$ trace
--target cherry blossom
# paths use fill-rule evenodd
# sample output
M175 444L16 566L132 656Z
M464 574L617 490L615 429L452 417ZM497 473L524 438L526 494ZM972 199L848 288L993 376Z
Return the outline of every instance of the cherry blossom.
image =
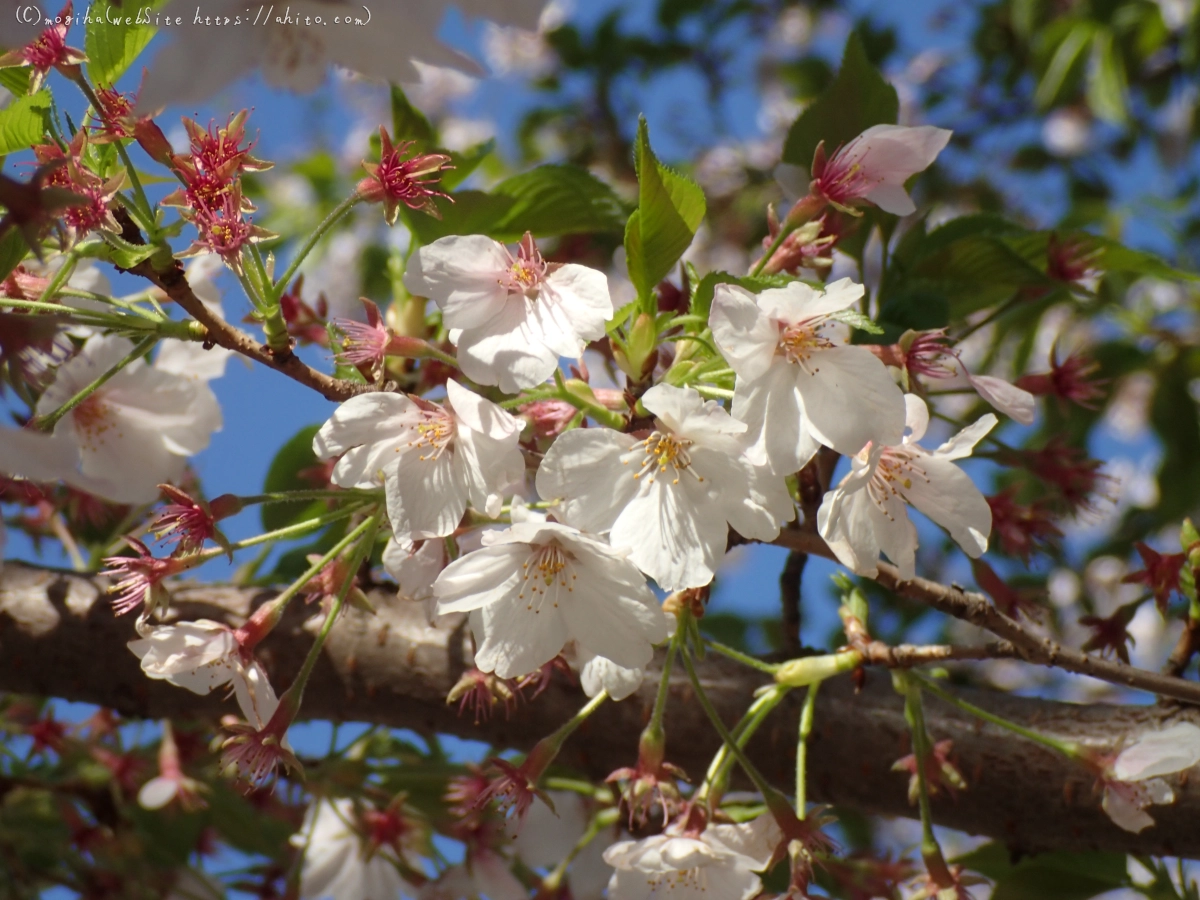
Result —
M382 482L387 492L388 513L397 541L446 536L456 529L468 504L494 517L501 508L500 490L522 477L524 461L518 446L523 422L452 380L446 383L447 399L442 405L395 393L374 393L357 396L342 404L314 437L313 450L320 460L340 456L331 480L340 487L375 488Z
M431 298L442 311L445 324L458 351L457 359L465 375L480 384L498 385L503 392L513 393L541 384L555 372L560 357L579 359L587 343L602 338L614 311L605 274L578 264L546 263L529 234L525 234L515 259L505 246L483 235L447 236L417 250L411 258L403 281L410 293Z
M674 824L664 833L637 841L629 840L616 843L604 853L604 860L615 869L608 886L609 900L705 900L718 897L730 900L749 900L762 890L762 882L757 873L765 869L783 837L781 829L769 813L745 823L710 825L697 834L680 834Z
M416 889L403 878L397 866L400 861L392 845L374 847L375 853L369 853L369 842L354 827L356 816L353 802L345 798L316 800L306 814L302 831L291 839L293 844L304 849L304 859L300 877L300 900L319 900L347 898L361 898L365 900L391 900L416 897Z
M928 168L949 142L951 131L930 126L910 127L883 124L869 128L826 160L823 145L819 146L814 161L810 192L841 208L849 208L865 202L873 204L890 213L903 216L913 213L916 208L904 187L905 182L915 174Z
M836 321L836 315L848 309L863 296L863 287L843 278L820 292L798 281L757 295L735 285L718 285L709 317L714 339L737 375L731 413L748 425L751 461L785 475L796 471L808 462L822 444L847 455L857 453L867 442L898 444L904 424L902 395L881 361L866 348L846 344L846 326Z
M579 673L580 685L588 697L596 697L603 689L615 701L623 700L637 692L645 677L644 669L640 667L632 668L620 666L611 660L579 648L575 654L575 660Z
M0 429L0 472L37 481L62 480L73 486L118 503L146 503L157 499L160 484L178 480L188 457L207 447L211 434L221 428L221 413L215 397L206 383L149 365L139 358L124 368L57 422L52 435ZM127 339L110 335L92 335L77 355L63 364L35 408L39 416L53 412L127 357L134 347Z
M387 225L395 225L401 203L410 208L440 218L440 214L434 201L435 196L450 200L449 195L432 187L439 179L439 173L450 166L451 157L444 154L415 154L410 157L403 156L415 142L405 141L394 147L386 127L380 125L381 155L379 164L363 160L363 166L369 176L361 180L355 190L367 202L384 203Z
M382 555L382 562L385 569L398 583L397 597L403 601L421 602L425 605L427 615L431 622L435 616L436 599L432 586L447 562L444 542L437 539L426 540L418 547L412 541L398 540L394 537L389 539Z
M574 640L583 648L631 669L645 666L652 657L652 645L667 638L668 621L640 572L622 552L567 525L550 522L515 522L510 529L483 534L483 547L447 565L434 584L438 613L472 612L470 624L477 643L475 666L506 679L531 673L559 654L568 640Z
M1120 753L1102 775L1104 787L1103 809L1116 824L1128 831L1137 833L1154 824L1154 820L1144 811L1147 806L1174 803L1174 792L1161 776L1185 772L1200 762L1200 728L1189 722L1178 722L1161 730L1144 732Z
M88 59L82 51L66 46L66 38L72 19L72 4L68 2L56 18L59 23L45 29L29 44L0 56L0 68L28 66L32 69L28 89L30 93L37 92L42 86L51 68L62 68L77 67ZM22 18L15 9L6 15L4 20L5 30L9 29L14 21L21 23Z
M265 671L252 655L243 653L233 630L220 623L202 619L197 621L155 626L144 631L142 637L128 643L129 649L140 659L143 672L151 679L164 680L198 694L206 694L217 688L231 686L246 720L261 728L268 722L279 704Z
M753 540L773 541L783 523L793 519L796 512L782 477L751 464L744 455L746 425L730 417L716 401L704 401L696 390L659 384L644 393L641 403L656 416L652 432L633 435L606 429L577 429L561 435L546 454L537 476L537 490L542 497L561 500L561 517L574 526L593 533L609 532L612 546L628 548L630 559L667 591L709 584L726 547L728 527Z
M200 9L184 0L173 0L160 10L164 17L182 16L186 23L198 25L174 30L172 43L161 49L154 59L138 109L151 112L169 103L196 103L257 68L268 84L307 93L322 84L329 65L340 65L381 81L410 82L418 80L413 58L430 64L464 68L475 64L441 42L436 34L447 4L435 0L371 6L369 23L361 5L301 0L267 13L259 23L241 0L211 0ZM535 28L543 0L458 0L454 5L467 15ZM220 41L213 41L209 28L200 27L206 18L243 24L223 29Z
M985 498L965 473L951 462L969 455L976 444L998 423L990 412L930 453L918 444L928 425L928 409L920 397L905 394L908 434L896 445L869 444L851 460L851 471L836 488L826 494L817 515L819 531L842 563L861 576L875 577L881 550L899 568L901 579L914 578L917 532L907 514L907 505L913 505L945 529L972 559L986 552L991 526L991 510Z

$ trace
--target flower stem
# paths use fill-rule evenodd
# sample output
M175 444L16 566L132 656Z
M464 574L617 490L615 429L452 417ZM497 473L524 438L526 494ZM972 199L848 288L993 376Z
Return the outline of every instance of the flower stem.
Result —
M796 811L799 818L804 819L807 802L806 791L807 739L811 733L813 725L816 696L821 683L817 681L808 687L803 705L799 724L796 763Z
M905 702L905 719L909 725L916 768L920 816L922 831L921 853L931 879L939 886L945 885L950 879L947 863L933 830L929 785L926 769L926 761L931 753L930 743L924 722L921 685L906 672L893 672L893 683Z
M921 687L951 705L969 714L1023 737L1040 745L1074 759L1080 759L1082 754L1077 744L1056 739L1029 729L989 712L958 697L946 690L931 679L915 671L909 671L909 676L919 682Z
M275 290L279 295L286 289L299 267L323 235L343 216L347 213L363 198L355 191L330 212L328 216L319 224L300 249L281 277L275 282Z
M768 689L753 702L737 725L733 728L732 734L739 747L744 748L754 734L769 715L790 691L789 687L776 685ZM735 761L727 747L723 745L718 750L710 764L705 780L697 794L697 800L702 801L712 797L718 801L728 782L729 771Z
M293 598L334 559L340 555L350 544L360 539L372 524L373 519L367 519L349 533L314 563L271 602L272 606L271 611L263 614L263 627L256 629L252 637L253 644L258 643L274 626L282 615Z
M704 690L696 671L690 655L686 648L682 648L681 657L698 701L709 719L734 757L763 796L768 799L777 793L747 757L711 703Z
M780 666L768 663L728 646L708 637L702 637L703 642L710 648L722 655L746 666L769 675L774 676Z
M302 666L301 671L280 700L281 707L288 702L295 711L299 709L307 682L320 656L323 645L340 613L362 561L373 546L383 513L382 508L377 507L364 525L361 538L356 547L347 570L347 575Z
M34 426L44 432L52 431L57 422L83 402L113 377L136 360L142 357L158 340L156 334L142 339L123 359L84 388L54 411L34 420Z
M607 427L619 430L623 429L626 423L624 417L595 402L591 401L572 392L567 388L562 376L561 370L556 369L554 375L556 387L558 388L558 398L585 412L597 421Z
M62 264L52 277L38 299L39 303L49 303L62 286L68 281L75 269L79 257L77 249L73 249L66 254ZM6 301L4 305L10 305L10 301Z
M202 551L187 559L195 565L226 554L227 550L238 550L273 541L294 538L319 529L329 524L349 517L362 509L362 504L353 504L298 523L263 533L253 537L230 543L227 548L218 547Z
M244 496L238 498L244 506L285 502L326 499L364 499L377 496L377 492L350 488L349 489L303 490L265 493L257 495Z

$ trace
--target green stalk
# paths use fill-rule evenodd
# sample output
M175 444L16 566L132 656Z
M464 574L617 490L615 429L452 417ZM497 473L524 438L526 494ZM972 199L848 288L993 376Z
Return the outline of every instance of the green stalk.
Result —
M816 696L821 683L817 681L808 687L801 713L798 732L796 767L796 809L798 818L805 818L807 801L806 794L807 739L811 733L813 725Z
M77 250L73 249L66 254L63 263L54 274L38 299L39 303L48 303L57 292L69 279L73 273L78 260Z
M597 403L577 395L568 390L563 379L561 371L556 369L554 376L559 398L583 411L607 427L617 430L623 429L625 425L625 418Z
M113 377L133 362L143 356L157 341L157 336L153 335L143 339L119 362L92 382L54 411L34 420L34 426L44 432L50 432L63 417L77 407Z
M778 669L779 665L767 663L708 637L702 637L703 642L710 648L722 655L739 663L773 677Z
M302 522L276 529L253 537L230 543L227 548L211 548L187 558L194 566L225 554L229 551L238 550L264 543L297 537L319 529L329 524L349 517L362 510L362 504L354 504Z
M298 252L296 256L280 278L275 282L275 290L281 295L293 278L299 267L323 235L343 216L347 213L363 198L355 191L346 199L341 202L317 227Z
M301 670L296 679L280 699L280 706L289 701L293 710L298 710L301 704L305 687L318 660L324 643L341 611L362 561L373 546L375 538L382 516L382 509L378 507L365 524L364 536L359 542L349 564L346 577L315 640L306 657Z
M954 695L929 678L915 671L909 671L909 676L920 683L921 687L953 706L971 715L1014 733L1040 745L1074 759L1079 759L1082 755L1079 747L1075 743L1060 740L1044 735L982 709Z
M736 744L743 749L769 715L790 691L789 687L776 685L768 689L755 700L732 731ZM701 787L697 794L697 801L703 801L714 796L719 799L728 782L729 772L735 761L727 747L723 745L714 756Z
M350 489L304 490L265 493L256 495L237 497L243 506L307 500L340 499L365 499L377 496L378 492L351 488Z
M932 752L923 714L921 687L907 672L893 672L893 680L897 690L905 699L905 718L910 728L918 785L919 808L922 831L921 854L932 881L941 888L951 883L948 866L933 829L929 784L926 771L926 761Z
M778 794L747 757L722 720L706 694L696 672L690 654L686 648L681 648L681 657L697 698L705 713L725 744L758 790L769 802L772 797Z

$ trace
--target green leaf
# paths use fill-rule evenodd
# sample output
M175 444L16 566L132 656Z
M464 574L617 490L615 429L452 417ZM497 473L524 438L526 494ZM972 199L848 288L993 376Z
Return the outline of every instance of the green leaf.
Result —
M496 186L491 192L493 196L509 197L513 201L506 214L495 227L495 231L510 239L518 239L527 231L539 236L603 232L620 232L624 221L624 211L620 201L610 187L584 169L566 165L544 165L507 179Z
M1105 28L1097 30L1093 38L1086 89L1088 105L1098 118L1117 125L1124 125L1128 119L1126 102L1127 82L1124 63L1115 45L1112 32Z
M88 11L92 18L86 29L85 50L88 57L88 74L93 84L100 88L111 87L127 70L157 32L157 27L150 23L152 17L145 14L162 5L162 0L132 9L114 0L95 0Z
M651 150L645 117L640 119L635 149L635 161L639 183L639 206L626 223L625 245L629 275L644 305L653 295L653 289L667 274L690 244L706 210L704 194L698 185L661 164Z
M27 150L30 146L40 142L44 134L51 103L50 93L44 89L34 94L19 97L4 109L0 109L0 156L21 150Z
M707 273L699 282L694 292L690 311L693 315L708 317L716 287L720 284L731 284L740 286L754 293L758 293L764 290L783 287L790 283L801 279L784 274L777 274L761 276L737 276L721 271Z
M451 158L452 169L443 170L438 187L447 192L452 190L466 180L495 149L495 139L491 139L462 151L445 151Z
M14 66L0 69L0 86L11 92L14 96L18 97L28 94L29 85L32 68L24 66Z
M921 290L943 295L950 305L951 317L958 318L1008 299L1019 288L1036 285L1051 287L1059 285L1000 239L988 236L972 236L952 242L937 252L922 255L911 267L904 290Z
M29 252L29 248L20 229L12 228L0 238L0 281L4 280L21 262Z
M105 231L98 231L104 241L103 252L98 256L123 269L129 269L152 256L159 249L153 244L134 244L113 233Z
M1072 26L1058 45L1035 91L1034 100L1036 106L1041 112L1049 109L1060 96L1068 79L1092 37L1095 25L1089 21L1080 21Z
M853 31L847 42L838 75L826 91L803 111L790 128L784 144L782 161L809 170L817 145L824 140L828 152L849 141L870 127L879 124L894 124L897 120L899 103L896 91L870 63L859 34Z
M428 244L447 235L487 234L492 236L514 203L513 198L476 191L462 191L453 195L453 203L443 199L434 200L441 215L440 219L422 212L401 207L401 212L413 234L421 244Z
M1019 862L1012 862L1010 851L1000 843L990 843L954 861L997 882L991 900L1085 900L1128 883L1125 854L1095 852L1070 853L1064 852L1046 853L1022 858Z
M300 473L319 464L312 449L313 438L320 426L311 425L303 428L287 441L277 453L270 466L263 485L264 493L284 492L294 490L312 489L312 484L301 477ZM326 510L325 503L318 501L268 503L260 506L261 518L264 530L273 530L311 518Z
M829 318L845 323L858 330L871 334L883 334L884 330L876 324L869 318L861 313L851 309L844 309L830 314Z
M402 141L410 140L417 141L422 152L427 152L432 146L435 140L434 129L425 115L413 106L400 86L393 84L391 88L392 132L393 142L397 144Z

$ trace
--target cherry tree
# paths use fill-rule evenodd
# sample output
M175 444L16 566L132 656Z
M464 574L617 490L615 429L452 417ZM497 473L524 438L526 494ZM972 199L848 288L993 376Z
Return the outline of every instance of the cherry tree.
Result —
M466 139L444 95L478 90L479 62L444 43L443 4L296 3L285 10L97 0L85 11L0 3L0 151L15 161L0 177L1 540L11 555L0 570L0 885L5 896L395 898L893 898L1197 896L1186 860L1198 858L1200 631L1196 374L1194 133L1175 121L1194 108L1198 15L1188 4L1118 3L1116 12L997 3L974 22L978 69L964 73L925 52L896 68L892 32L823 4L660 1L644 34L617 8L598 24L537 0L453 4L482 40L494 74L531 80L515 150ZM292 91L359 91L358 166L311 148L271 161L257 111L235 108L210 123L182 110L252 77ZM229 369L246 362L262 404L287 380L319 402L322 418L295 435L265 435L220 407ZM693 112L715 124L696 140L624 107L638 81L687 68L709 88ZM231 429L242 448L271 447L261 493L233 493L201 454ZM734 140L720 124L741 63L776 101L759 138ZM1154 244L1121 182L1192 164L1158 223L1179 240ZM1037 120L1043 131L995 166L995 145ZM1121 458L1123 440L1158 465L1150 476ZM763 619L763 571L780 589ZM1032 204L1058 190L1066 208Z

